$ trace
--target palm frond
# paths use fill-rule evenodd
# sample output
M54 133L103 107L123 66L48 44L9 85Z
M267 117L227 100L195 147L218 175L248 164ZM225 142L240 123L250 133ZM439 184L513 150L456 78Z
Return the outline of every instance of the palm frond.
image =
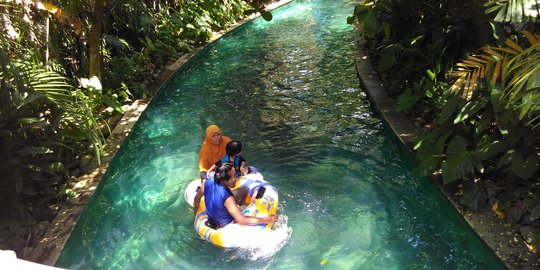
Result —
M477 54L469 56L461 62L456 64L457 71L450 72L451 77L458 78L454 82L451 88L451 92L456 94L463 90L463 98L470 98L476 89L481 83L480 79L484 80L491 85L499 83L511 89L520 89L527 85L531 88L536 87L540 63L538 53L540 41L539 36L524 31L524 35L532 46L525 48L508 38L505 43L508 47L485 47L481 49L481 54ZM518 90L508 90L515 93ZM508 94L502 96L508 99ZM465 73L471 73L466 75Z
M508 76L503 93L502 97L508 101L509 105L521 107L519 115L520 119L531 113L537 113L539 109L538 106L540 95L540 42L538 42L527 48L520 54L508 61Z
M490 0L485 3L486 10L486 14L497 12L494 21L503 23L508 22L518 24L528 19L533 19L539 15L537 4L537 0Z
M74 139L78 141L85 139L93 145L97 156L101 155L104 138L100 130L98 122L89 105L90 99L84 95L82 91L71 86L66 78L55 72L31 63L24 61L9 61L12 67L6 75L8 75L8 80L14 80L14 73L16 71L23 87L22 89L13 84L12 92L16 93L18 99L13 109L20 110L31 107L40 102L44 102L64 112L60 120L60 129L63 126L74 126L78 130L77 135Z
M484 55L479 54L470 56L461 62L456 64L457 71L452 71L449 76L457 77L451 87L451 93L457 94L461 92L464 99L470 99L473 95L476 89L480 84L479 79L486 79L488 82L493 83L498 79L500 73L498 70L501 65L496 63L501 61L499 57L500 54L493 54L493 48L483 48Z
M524 35L529 42L529 43L533 45L539 42L540 42L540 35L534 34L527 31L526 32L525 30Z
M538 114L540 110L540 36L529 32L524 32L524 36L530 44L526 47L513 41L508 39L505 43L507 47L486 47L481 49L481 54L473 55L468 57L461 62L456 64L456 69L449 74L455 79L450 89L453 94L461 94L462 98L468 100L472 98L477 88L483 83L487 83L489 87L499 86L502 90L500 98L506 108L513 108L517 110L519 119L538 119ZM527 121L533 125L538 125L537 121Z
M523 52L523 48L518 44L512 40L510 39L506 39L505 44L512 48L514 50L518 53L519 53Z

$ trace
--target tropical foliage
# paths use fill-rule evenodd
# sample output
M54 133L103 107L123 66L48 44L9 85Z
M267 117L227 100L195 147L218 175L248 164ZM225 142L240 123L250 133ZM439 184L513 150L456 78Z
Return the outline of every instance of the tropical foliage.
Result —
M214 32L224 29L247 14L259 12L269 21L271 14L263 9L269 1L213 0L189 1L108 1L98 0L72 1L64 0L51 2L19 0L10 1L2 0L0 4L0 109L0 204L0 249L12 249L24 256L23 248L36 242L41 232L32 227L37 223L51 221L55 214L54 204L70 194L70 180L79 175L81 157L90 154L99 160L108 127L107 122L110 117L122 112L122 106L135 98L144 98L153 95L147 88L152 79L162 68L180 55L208 41Z
M540 96L540 60L539 11L536 1L522 0L494 1L412 1L364 1L357 7L349 22L359 21L372 53L375 67L392 94L399 94L397 108L408 113L425 132L417 142L415 148L419 166L414 170L424 176L439 172L444 182L458 187L461 203L473 209L490 205L494 210L495 214L513 224L517 224L526 239L536 245L540 239L540 116L539 112ZM405 24L395 17L412 19L413 23ZM486 31L487 22L491 25L491 31ZM406 9L409 2L414 8ZM435 13L433 6L440 7ZM483 8L479 16L478 7Z
M24 12L25 6L4 3L0 7L0 14L4 16L3 23L8 29L17 31L2 31L0 38L0 104L0 167L2 194L0 201L4 207L0 212L1 228L0 243L11 242L12 247L20 248L25 245L29 238L26 228L33 219L38 221L51 215L52 210L48 207L53 201L58 199L58 192L64 184L67 176L66 171L79 151L90 143L98 157L103 140L98 123L98 119L89 105L90 96L81 89L74 88L63 74L62 67L42 64L39 49L42 45L35 36L43 33L32 24L20 19L16 14Z

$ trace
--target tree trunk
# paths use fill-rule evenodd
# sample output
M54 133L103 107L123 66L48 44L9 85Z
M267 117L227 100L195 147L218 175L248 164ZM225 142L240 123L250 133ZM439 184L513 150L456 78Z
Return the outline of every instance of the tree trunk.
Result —
M92 27L89 34L88 38L89 50L89 77L96 76L102 82L102 37L103 15L105 4L105 0L95 0L95 6L91 23L92 23Z
M485 9L484 5L486 1L484 0L473 0L471 5L472 11L472 15L473 13L472 19L478 32L477 33L478 41L481 46L484 46L489 44L493 44L493 40L494 41L491 28L489 24L490 20L488 16L485 13Z

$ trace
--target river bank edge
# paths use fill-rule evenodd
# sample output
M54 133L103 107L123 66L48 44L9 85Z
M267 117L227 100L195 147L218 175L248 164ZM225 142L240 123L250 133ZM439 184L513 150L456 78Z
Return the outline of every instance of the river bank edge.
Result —
M540 258L529 250L523 237L513 229L510 224L499 218L491 209L487 208L472 211L464 207L459 203L458 188L454 185L444 185L440 175L433 174L430 178L444 196L448 199L463 218L488 247L492 250L508 269L540 269ZM357 24L355 28L355 44L356 50L355 65L357 74L363 89L366 93L374 108L385 120L409 153L414 157L414 141L421 133L409 118L395 109L395 100L387 95L387 91L376 73L372 68L365 41L361 33L361 26Z

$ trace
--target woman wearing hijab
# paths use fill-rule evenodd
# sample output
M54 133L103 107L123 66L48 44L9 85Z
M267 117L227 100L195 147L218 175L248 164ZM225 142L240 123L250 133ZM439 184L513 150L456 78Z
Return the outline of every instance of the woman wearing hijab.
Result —
M231 140L230 138L223 135L221 131L217 125L209 125L206 130L206 135L201 147L199 155L199 168L201 179L206 179L206 173L210 167L223 158L226 154L226 146Z
M228 137L224 136L221 131L217 125L211 125L207 127L206 132L205 138L201 146L199 157L199 168L202 186L207 177L207 173L208 169L226 155L226 144L232 140ZM196 214L198 207L201 198L203 194L199 188L195 197L194 202L194 210Z

